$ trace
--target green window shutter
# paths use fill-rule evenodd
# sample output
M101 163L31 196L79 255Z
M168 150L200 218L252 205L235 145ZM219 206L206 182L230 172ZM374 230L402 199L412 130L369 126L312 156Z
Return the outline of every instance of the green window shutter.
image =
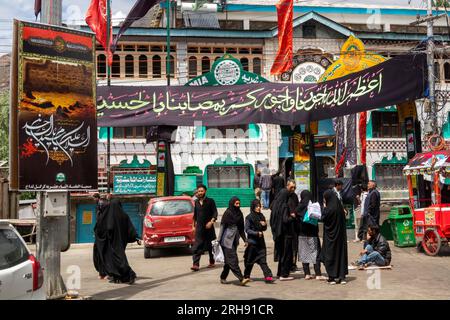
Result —
M206 137L206 127L204 126L199 126L195 127L195 138L198 139L205 139Z
M373 137L373 130L372 117L372 113L370 113L369 115L368 113L369 120L366 125L366 138L368 139L372 139Z
M249 124L249 138L251 138L255 139L260 138L260 127L256 124Z
M106 140L107 138L107 133L108 127L100 127L99 134L99 140ZM110 134L111 140L113 137L113 128L110 128Z
M450 112L448 115L447 122L443 125L442 132L444 139L450 139Z

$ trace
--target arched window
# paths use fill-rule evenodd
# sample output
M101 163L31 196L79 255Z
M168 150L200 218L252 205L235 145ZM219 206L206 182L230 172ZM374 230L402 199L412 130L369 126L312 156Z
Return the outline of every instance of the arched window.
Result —
M104 54L100 54L97 58L97 76L100 77L106 77L106 57Z
M134 57L131 55L127 55L125 58L125 76L128 77L134 77Z
M450 63L448 62L447 61L444 65L444 76L446 81L449 82L450 82Z
M120 76L120 56L118 55L113 55L113 58L111 70L111 76L119 78Z
M190 58L189 56L189 64L188 69L189 67L189 78L195 78L197 75L197 58L195 56L191 56Z
M147 77L148 69L148 65L147 56L145 55L140 55L139 58L139 77L141 78L145 78Z
M170 55L170 73L171 77L173 77L175 73L175 59L173 55Z
M249 62L248 58L241 58L240 61L244 70L247 71L249 71Z
M153 78L161 78L161 73L162 69L161 62L161 58L159 55L155 55L152 59L152 70Z
M259 58L254 58L253 61L253 73L260 75L261 75L262 69L261 59Z
M434 67L435 76L437 81L441 80L440 79L440 64L437 62L435 62Z
M208 73L210 70L210 59L207 57L203 57L202 60L202 74Z

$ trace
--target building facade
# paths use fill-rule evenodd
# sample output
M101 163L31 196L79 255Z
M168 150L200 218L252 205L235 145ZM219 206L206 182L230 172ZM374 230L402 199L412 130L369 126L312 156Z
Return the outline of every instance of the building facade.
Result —
M128 30L121 40L113 58L112 73L112 83L126 85L166 85L166 55L170 50L170 65L171 85L184 85L191 79L208 72L216 60L228 53L239 60L244 70L258 74L273 82L291 83L316 82L325 71L339 56L342 45L352 35L362 40L367 50L389 58L412 51L426 38L426 28L410 26L418 14L425 15L425 11L420 8L393 6L363 6L349 3L325 4L315 0L315 5L294 4L294 68L279 77L270 76L270 71L278 46L275 1L232 1L210 3L205 11L191 12L184 1L174 2L171 12L171 45L167 47L165 36L164 4L156 8L144 19ZM176 173L180 174L188 167L194 165L203 170L218 159L225 159L228 155L253 165L264 164L275 170L281 169L292 154L288 146L289 128L281 128L275 125L251 124L229 128L206 128L200 123L195 127L179 127L172 153ZM385 199L392 200L407 199L406 182L402 174L402 168L407 162L404 124L400 122L396 106L381 108L374 107L367 116L367 163L369 176L377 181ZM146 127L112 128L111 162L113 166L136 155L155 164L155 145L145 143ZM436 56L435 68L438 80L437 93L440 127L445 138L450 139L449 105L447 101L450 78L450 58L444 54ZM319 137L324 137L328 148L318 151L321 176L326 178L336 163L335 151L330 146L335 135L332 119L319 123ZM100 183L105 187L106 149L106 127L99 130ZM447 25L444 19L437 21L435 30L438 47L450 40ZM106 56L100 46L97 51L97 68L100 85L105 83L106 71ZM424 124L424 101L417 101L418 118ZM191 27L195 21L205 23L206 27ZM236 133L231 137L226 136L227 129Z

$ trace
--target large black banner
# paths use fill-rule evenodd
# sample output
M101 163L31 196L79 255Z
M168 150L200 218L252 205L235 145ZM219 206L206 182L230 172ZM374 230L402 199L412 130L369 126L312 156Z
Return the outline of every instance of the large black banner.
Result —
M95 39L93 34L53 26L15 21L17 40L17 67L16 71L18 78L17 99L12 108L12 112L15 116L11 122L11 143L15 149L10 160L18 169L18 173L12 172L14 182L13 187L22 190L82 190L97 189L97 140L95 83Z
M98 87L97 94L98 125L117 127L159 125L193 125L197 121L202 121L202 125L215 126L254 123L268 123L284 125L295 125L354 113L413 100L423 97L426 83L426 57L422 54L398 56L371 68L348 76L318 84L295 84L265 83L246 85L207 87L154 87L110 86Z

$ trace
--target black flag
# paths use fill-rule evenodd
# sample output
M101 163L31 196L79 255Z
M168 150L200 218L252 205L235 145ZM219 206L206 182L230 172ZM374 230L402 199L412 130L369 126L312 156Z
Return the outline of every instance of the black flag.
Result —
M119 39L123 34L132 24L134 22L140 19L145 16L150 9L162 0L138 0L130 11L128 15L121 25L120 29L118 33L114 38L112 46L112 52L115 52L117 44Z

